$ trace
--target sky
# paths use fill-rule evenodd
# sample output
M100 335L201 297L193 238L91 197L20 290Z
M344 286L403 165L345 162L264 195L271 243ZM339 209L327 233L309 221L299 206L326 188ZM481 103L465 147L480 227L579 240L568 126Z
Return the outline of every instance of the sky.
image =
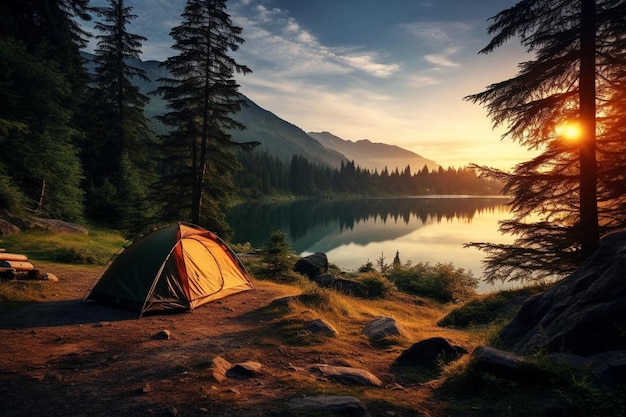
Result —
M491 40L488 32L489 18L517 2L510 0L229 0L226 7L233 24L242 28L245 43L232 55L238 63L250 67L252 74L236 76L242 93L263 108L308 132L327 131L343 139L354 141L363 139L400 146L447 167L463 167L475 163L507 170L517 163L532 158L530 152L507 138L502 139L503 128L494 128L485 108L465 100L465 96L483 91L488 85L516 76L519 63L529 59L519 42L513 41L487 55L477 53ZM180 23L185 0L127 0L125 4L138 16L126 29L149 39L142 44L142 60L164 60L175 53L169 31ZM102 5L106 0L95 0L91 5Z

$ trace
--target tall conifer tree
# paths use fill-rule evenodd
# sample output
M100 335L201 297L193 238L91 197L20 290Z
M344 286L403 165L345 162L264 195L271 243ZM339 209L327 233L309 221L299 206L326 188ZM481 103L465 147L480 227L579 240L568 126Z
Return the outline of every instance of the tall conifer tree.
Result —
M231 118L231 114L239 111L244 102L238 92L239 85L233 80L234 73L245 74L251 72L249 68L236 62L228 53L237 50L245 40L240 36L242 29L233 25L227 12L225 0L188 0L182 16L182 24L172 29L170 33L175 42L172 48L178 51L178 55L170 57L163 63L171 76L160 81L163 85L156 91L168 101L169 112L161 117L162 121L172 128L171 133L164 137L165 154L167 158L164 164L166 171L161 196L165 198L165 214L171 218L186 218L195 223L202 224L223 234L227 229L223 209L232 189L232 173L240 167L232 151L236 147L252 148L253 143L240 144L232 141L228 130L244 127Z
M141 228L151 214L148 191L155 180L155 164L151 157L152 132L144 115L144 108L149 100L133 82L138 79L148 81L144 70L132 65L134 59L139 61L142 43L147 38L128 32L127 27L137 16L132 14L132 8L125 6L124 0L109 0L109 6L96 9L97 14L102 18L95 26L98 41L94 56L95 71L92 88L93 96L89 138L83 149L83 159L86 170L89 214L95 219L113 224L118 228L134 231Z
M517 165L511 173L485 167L477 167L487 175L503 180L506 184L504 191L515 197L512 203L513 218L502 223L501 231L517 236L513 245L506 245L478 242L471 244L488 252L486 273L488 279L528 279L567 274L597 250L600 235L626 223L626 212L618 212L614 207L624 207L624 190L616 179L624 179L626 138L618 133L626 122L623 112L615 111L618 102L624 95L621 85L626 64L624 50L626 7L623 1L605 0L568 0L559 2L547 0L524 0L496 15L488 31L496 36L481 52L488 54L513 37L518 37L529 52L534 53L535 58L520 65L521 69L517 77L491 85L483 92L467 97L471 101L485 105L495 125L506 125L505 135L525 147L540 151L535 158ZM580 125L581 136L575 141L567 141L557 129L567 123Z

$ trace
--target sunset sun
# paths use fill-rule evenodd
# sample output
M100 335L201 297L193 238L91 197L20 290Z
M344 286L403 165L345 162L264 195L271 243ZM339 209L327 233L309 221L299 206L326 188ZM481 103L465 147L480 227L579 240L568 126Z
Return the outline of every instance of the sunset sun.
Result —
M578 122L565 122L555 127L555 133L559 136L570 141L576 141L580 139L582 132L582 128Z

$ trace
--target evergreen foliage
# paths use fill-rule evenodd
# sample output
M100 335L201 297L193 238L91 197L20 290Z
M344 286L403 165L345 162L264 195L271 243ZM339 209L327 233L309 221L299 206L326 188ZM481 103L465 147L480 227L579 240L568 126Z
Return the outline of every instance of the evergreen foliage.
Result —
M279 230L276 230L271 233L267 242L263 250L263 260L268 266L265 272L270 278L276 278L287 271L291 265L291 260L290 258L291 250L287 241L287 237L285 233Z
M517 77L491 85L483 92L469 96L467 100L486 105L495 126L503 125L507 127L505 135L526 148L539 151L538 156L519 164L510 173L487 167L476 167L485 175L505 182L504 193L514 196L511 206L514 218L501 224L501 231L517 236L513 245L474 242L470 244L487 252L485 273L488 280L540 279L547 276L562 276L572 271L597 248L599 235L623 226L626 221L624 179L626 159L623 76L626 65L624 53L626 9L622 2L589 0L556 2L540 0L520 2L496 15L489 29L494 39L480 52L489 53L513 37L519 37L524 47L535 55L535 59L522 63ZM579 124L583 132L577 142L568 141L559 135L556 128L566 122Z
M128 32L126 28L136 16L131 13L132 8L124 6L124 0L109 0L109 5L95 10L102 20L95 24L98 42L94 59L95 66L91 92L89 119L86 128L90 133L82 147L82 155L87 185L87 212L93 220L128 231L133 234L146 226L153 212L148 202L149 191L156 180L156 163L150 156L153 145L152 134L143 110L150 98L140 93L135 80L147 80L145 71L129 64L131 59L139 59L141 44L147 38Z
M87 0L48 1L44 0L25 1L9 0L0 4L0 146L4 149L0 163L0 182L7 185L9 192L2 202L5 208L15 210L30 209L47 216L79 221L83 219L83 194L80 184L82 173L75 144L81 133L73 124L81 102L86 76L78 50L86 44L86 34L75 21L75 17L86 18Z
M276 194L291 194L305 196L323 196L340 194L351 195L426 195L430 194L469 195L500 195L502 183L478 177L472 168L450 168L429 172L427 167L412 175L408 166L401 172L397 169L390 175L387 170L379 173L360 168L354 161L342 163L340 169L334 169L326 165L314 164L299 155L294 155L290 163L286 164L278 158L263 152L238 152L238 157L244 169L235 175L235 182L244 196L255 197Z
M172 29L170 33L175 42L172 48L178 51L178 55L170 57L164 63L171 77L159 80L163 85L156 90L168 103L169 112L158 118L171 129L171 133L163 137L167 159L162 162L165 168L164 184L160 194L164 198L165 212L168 216L190 219L192 223L201 224L222 234L228 229L221 214L233 190L231 174L240 168L232 150L237 147L252 148L252 143L241 144L233 142L227 130L245 127L232 119L231 115L239 110L243 103L233 76L235 72L245 74L251 72L248 67L238 64L228 53L236 50L245 41L240 36L242 29L233 25L227 12L225 0L188 0L182 16L182 24Z

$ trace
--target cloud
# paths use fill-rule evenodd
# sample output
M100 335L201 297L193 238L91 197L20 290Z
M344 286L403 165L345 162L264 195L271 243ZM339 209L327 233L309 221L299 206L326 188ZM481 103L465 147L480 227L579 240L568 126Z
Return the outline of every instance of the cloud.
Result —
M350 55L341 57L342 60L355 69L361 70L373 76L383 78L387 78L394 74L400 68L400 64L383 64L376 62L376 55L363 53L359 55Z
M441 54L429 54L424 56L425 60L436 67L451 68L455 68L460 67L460 64L451 60L450 56L456 53L456 48L449 48Z
M408 77L408 85L411 87L417 88L435 85L440 84L442 81L430 75L417 74Z
M463 41L472 29L472 26L464 22L429 21L422 21L409 24L400 25L402 29L420 41L428 45L435 46L448 45Z
M271 67L276 75L292 77L313 75L317 77L327 75L344 75L352 73L364 73L377 78L387 78L396 72L400 66L396 63L384 63L377 52L364 50L355 52L355 46L339 47L330 47L322 44L314 34L302 28L300 24L289 15L287 11L276 8L268 8L261 4L257 4L245 10L235 9L234 20L237 25L245 28L243 36L246 40L246 45L241 49L248 48L254 51L248 58L263 57L262 63L264 67Z

